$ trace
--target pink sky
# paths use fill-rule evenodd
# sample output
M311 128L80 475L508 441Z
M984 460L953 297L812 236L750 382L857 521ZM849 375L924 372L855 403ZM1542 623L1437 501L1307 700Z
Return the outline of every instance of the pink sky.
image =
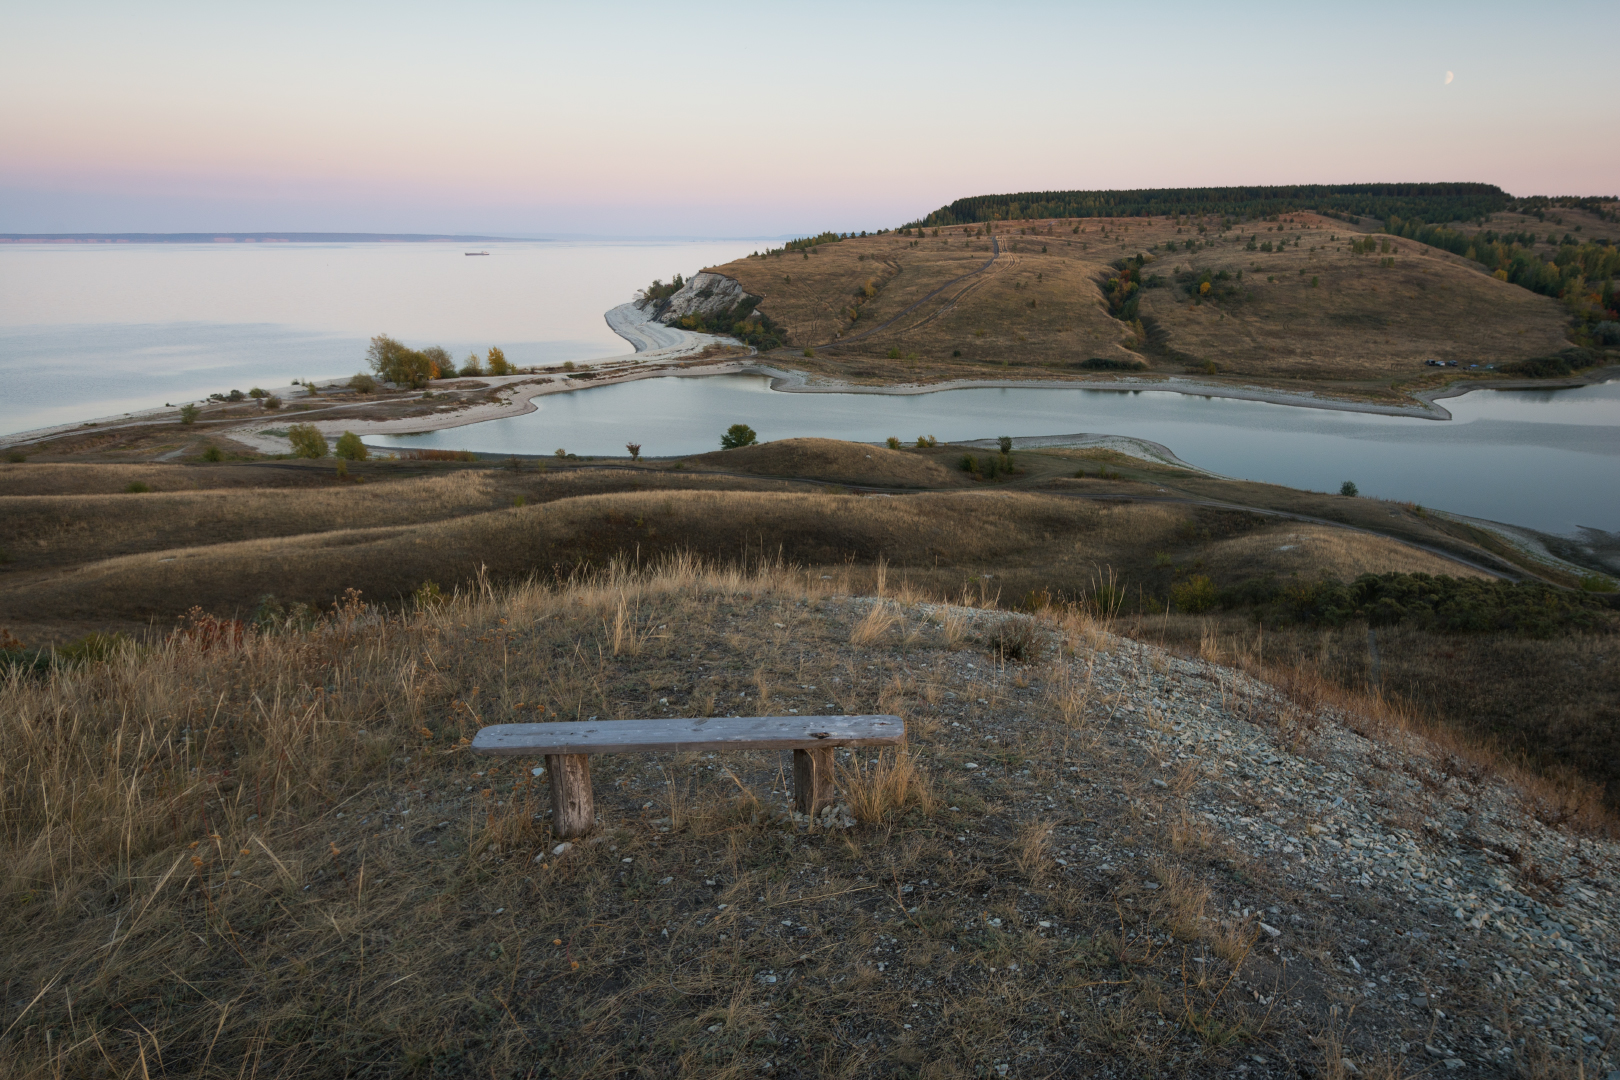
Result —
M0 79L0 231L355 230L692 235L762 235L891 226L963 195L1035 189L1397 180L1479 180L1522 194L1620 193L1620 143L1609 130L1620 80L1613 63L1579 56L1583 41L1614 41L1620 18L1613 3L1540 6L1533 21L1506 5L1365 5L1316 14L1281 4L1159 5L1143 16L1116 5L710 5L680 13L666 5L211 5L57 3L7 15L8 58Z

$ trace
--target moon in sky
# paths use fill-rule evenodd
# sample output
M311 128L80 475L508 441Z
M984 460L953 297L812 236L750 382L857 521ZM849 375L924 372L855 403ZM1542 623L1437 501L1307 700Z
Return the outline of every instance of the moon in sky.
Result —
M1448 70L1445 75L1444 84L1446 85L1450 85L1454 78L1454 73Z

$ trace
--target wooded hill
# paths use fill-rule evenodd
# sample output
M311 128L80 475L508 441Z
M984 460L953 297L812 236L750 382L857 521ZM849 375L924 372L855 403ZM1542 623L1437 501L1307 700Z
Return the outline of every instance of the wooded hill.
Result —
M1215 215L1244 221L1309 210L1335 217L1368 217L1383 219L1393 215L1420 222L1476 221L1487 214L1508 210L1516 201L1498 186L1479 183L1415 183L1397 184L1301 185L1033 192L961 198L909 225L938 226L1052 218L1068 218Z

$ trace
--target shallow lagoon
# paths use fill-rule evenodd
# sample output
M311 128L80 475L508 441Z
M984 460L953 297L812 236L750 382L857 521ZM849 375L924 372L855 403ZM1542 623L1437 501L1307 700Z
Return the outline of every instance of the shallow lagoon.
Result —
M1334 492L1344 480L1354 480L1364 495L1405 501L1569 535L1584 527L1620 532L1620 381L1562 391L1478 391L1442 402L1455 419L1444 421L1341 412L1166 392L972 388L909 396L777 392L763 375L651 379L538 398L535 413L421 435L368 438L374 445L467 449L489 453L546 454L559 447L578 454L623 456L626 441L639 442L646 456L682 456L718 448L719 434L732 423L748 422L763 440L815 436L876 442L894 434L909 443L922 433L947 441L1087 433L1131 436L1162 443L1186 461L1224 475Z

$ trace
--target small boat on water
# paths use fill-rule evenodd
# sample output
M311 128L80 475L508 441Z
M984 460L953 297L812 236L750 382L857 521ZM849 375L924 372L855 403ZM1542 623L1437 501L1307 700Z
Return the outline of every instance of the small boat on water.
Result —
M487 256L491 253L487 251L469 251L464 253L465 256Z

